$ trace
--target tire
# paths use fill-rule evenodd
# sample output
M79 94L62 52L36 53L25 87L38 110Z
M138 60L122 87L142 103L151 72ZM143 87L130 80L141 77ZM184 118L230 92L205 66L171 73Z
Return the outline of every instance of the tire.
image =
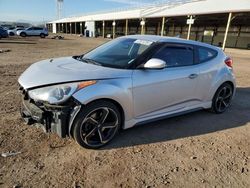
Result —
M73 129L73 136L76 142L81 146L85 148L92 149L97 149L109 143L115 136L118 132L120 128L121 124L121 115L117 107L112 103L108 101L98 101L91 103L83 108L78 114L74 120Z
M233 88L229 83L225 83L221 85L216 92L213 98L212 103L211 111L217 114L220 114L226 111L231 105L232 98L233 94Z
M27 34L23 32L19 34L21 35L19 36L23 37L26 37L27 35Z
M41 38L45 38L45 34L41 33L40 36Z
M2 37L0 34L0 41Z
M9 36L14 36L15 35L12 31L11 33L10 31Z

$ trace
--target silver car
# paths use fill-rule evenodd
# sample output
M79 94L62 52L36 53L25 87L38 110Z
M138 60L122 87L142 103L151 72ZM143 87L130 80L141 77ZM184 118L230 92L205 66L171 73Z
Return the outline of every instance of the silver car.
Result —
M44 37L48 36L48 30L46 28L36 27L30 27L28 28L16 31L16 34L22 37L33 36L40 36L42 38L46 38Z
M202 109L209 109L216 113L223 113L230 105L236 89L235 80L232 67L232 59L226 56L221 49L210 45L198 42L166 37L137 35L118 38L103 45L83 55L45 60L31 65L19 78L20 89L22 94L22 116L28 124L38 123L47 132L55 132L61 137L73 137L78 144L84 147L93 149L101 147L110 142L120 130L130 128L137 125Z
M17 31L20 31L25 29L23 28L19 28L11 27L13 28L9 28L8 31L9 36L13 36L17 35Z

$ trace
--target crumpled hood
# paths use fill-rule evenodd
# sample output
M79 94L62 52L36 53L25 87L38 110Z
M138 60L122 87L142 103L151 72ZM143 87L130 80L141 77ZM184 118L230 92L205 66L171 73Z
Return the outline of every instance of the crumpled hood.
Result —
M18 81L23 88L26 89L46 85L62 83L69 82L89 80L102 79L107 79L127 77L131 76L131 70L127 70L117 69L99 66L97 65L89 64L76 60L71 57L63 57L65 58L50 59L41 61L33 64L27 69L23 73L19 78Z

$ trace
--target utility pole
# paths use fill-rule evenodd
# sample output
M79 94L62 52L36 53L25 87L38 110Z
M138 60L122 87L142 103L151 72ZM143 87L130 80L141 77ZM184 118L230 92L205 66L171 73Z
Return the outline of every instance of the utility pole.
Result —
M57 0L57 19L61 19L62 17L62 10L63 4L63 0Z

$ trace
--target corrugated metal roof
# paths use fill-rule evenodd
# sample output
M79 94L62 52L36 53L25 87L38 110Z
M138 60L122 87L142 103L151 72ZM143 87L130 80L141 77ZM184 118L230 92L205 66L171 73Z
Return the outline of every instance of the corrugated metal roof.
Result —
M141 8L128 10L118 11L107 12L103 13L89 14L82 16L69 17L51 22L49 23L57 23L74 22L95 21L99 21L129 19L144 18L163 17L163 16L167 17L180 16L191 15L212 14L217 13L240 12L250 12L250 0L195 0L191 1L186 1L180 5L180 3L174 4L169 3L165 5L164 4Z

